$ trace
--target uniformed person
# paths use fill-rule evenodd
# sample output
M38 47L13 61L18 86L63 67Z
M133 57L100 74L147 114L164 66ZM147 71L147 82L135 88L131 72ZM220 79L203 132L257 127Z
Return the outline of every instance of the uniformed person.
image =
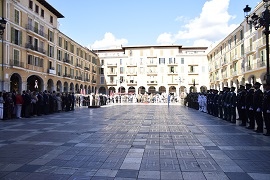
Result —
M270 136L270 84L264 84L264 91L265 89L264 96L262 106L263 116L267 132L263 135L267 136Z
M248 119L249 126L246 128L250 129L254 129L255 125L254 117L253 102L254 89L251 89L252 85L248 83L246 85L247 92L245 100L246 110L247 115Z
M223 91L220 91L219 93L218 102L219 114L219 118L223 119L223 103L222 99L223 95Z
M239 117L239 119L243 122L239 125L242 126L246 126L247 121L246 108L245 101L246 95L246 91L245 86L241 85L240 86L240 93L238 94L239 96L239 102L236 102L239 104L237 104L239 107L238 111Z
M233 123L236 123L236 110L237 100L235 91L235 87L231 87L230 96L230 103L229 101L230 105L229 108L230 108L228 120L229 121Z
M255 90L253 98L253 103L254 115L257 125L257 130L256 128L255 132L260 133L264 132L263 131L263 126L262 109L263 93L260 89L261 83L257 82L254 85Z

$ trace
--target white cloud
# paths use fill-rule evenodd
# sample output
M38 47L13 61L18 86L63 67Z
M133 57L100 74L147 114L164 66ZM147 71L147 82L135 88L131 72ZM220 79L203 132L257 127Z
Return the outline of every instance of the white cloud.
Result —
M89 49L98 49L105 48L103 49L112 48L118 48L122 46L120 45L126 45L128 42L128 40L123 38L121 39L117 39L112 33L108 32L107 32L104 34L104 38L101 40L96 40L93 44L89 46Z
M168 40L172 40L174 42L178 40L194 40L194 45L203 44L211 44L211 42L214 42L223 38L235 29L239 25L233 24L229 25L229 21L236 17L229 15L228 10L230 0L210 0L205 3L199 17L189 20L189 22L184 25L182 29L177 32L179 33L174 34L162 33L167 34ZM177 20L181 20L186 18L178 17ZM159 39L161 35L158 37L157 42L159 43L158 39Z
M172 38L172 35L169 33L164 33L160 35L159 36L157 39L157 43L164 45L172 44L174 41Z

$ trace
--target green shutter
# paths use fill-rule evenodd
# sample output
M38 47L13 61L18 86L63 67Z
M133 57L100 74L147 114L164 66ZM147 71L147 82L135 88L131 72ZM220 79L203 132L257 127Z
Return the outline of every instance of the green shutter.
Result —
M14 43L15 41L15 30L12 26L11 28L11 42Z
M23 32L19 31L19 37L20 35L19 39L20 37L19 42L20 47L22 44L22 33Z

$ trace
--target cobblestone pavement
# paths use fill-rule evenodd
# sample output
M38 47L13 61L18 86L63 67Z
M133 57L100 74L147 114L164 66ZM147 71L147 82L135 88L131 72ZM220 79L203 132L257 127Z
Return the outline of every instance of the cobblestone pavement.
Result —
M226 179L247 180L251 179L270 180L270 138L195 110L180 106L149 105L115 105L95 109L79 108L72 112L62 113L25 119L17 119L0 122L0 179L24 179L37 180L42 179L46 180L51 179L148 179L177 179L194 180L209 179L213 180Z

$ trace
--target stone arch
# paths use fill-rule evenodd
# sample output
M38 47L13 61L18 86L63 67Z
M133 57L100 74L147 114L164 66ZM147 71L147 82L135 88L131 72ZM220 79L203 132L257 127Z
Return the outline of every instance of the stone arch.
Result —
M109 90L110 95L111 93L115 93L116 92L115 87L110 87Z
M102 85L99 89L99 93L104 94L106 94L106 88L103 86Z
M80 93L79 84L77 82L75 86L75 91L76 93Z
M53 92L54 90L54 83L52 79L48 79L47 84L47 91Z
M164 86L160 86L158 91L161 93L166 93L166 88Z
M128 88L128 94L135 94L135 87L132 86Z
M14 91L19 92L21 93L22 91L22 80L21 76L17 73L13 73L10 78L10 92Z
M207 92L207 87L205 86L201 86L200 88L200 92L204 93Z
M92 93L91 92L91 86L89 84L88 89L88 94Z
M174 86L170 86L169 89L169 93L176 93L176 87Z
M125 87L122 86L118 88L118 93L122 93L120 94L125 93Z
M87 85L84 85L83 93L84 92L83 94L89 94L87 91Z
M144 86L140 86L138 89L138 94L144 94L146 91Z
M66 82L64 82L64 92L68 92L69 88L68 87L68 83Z
M27 90L39 92L39 91L43 91L44 87L44 83L42 78L36 75L32 75L28 77L27 80Z
M95 93L95 88L96 87L92 86L92 91L91 89L92 93Z
M56 88L57 86L56 91L58 92L62 92L62 83L59 79L56 84Z
M70 89L70 92L74 92L74 84L71 82L69 87L70 87L69 91Z
M156 93L156 88L154 86L150 86L148 89L148 93Z

